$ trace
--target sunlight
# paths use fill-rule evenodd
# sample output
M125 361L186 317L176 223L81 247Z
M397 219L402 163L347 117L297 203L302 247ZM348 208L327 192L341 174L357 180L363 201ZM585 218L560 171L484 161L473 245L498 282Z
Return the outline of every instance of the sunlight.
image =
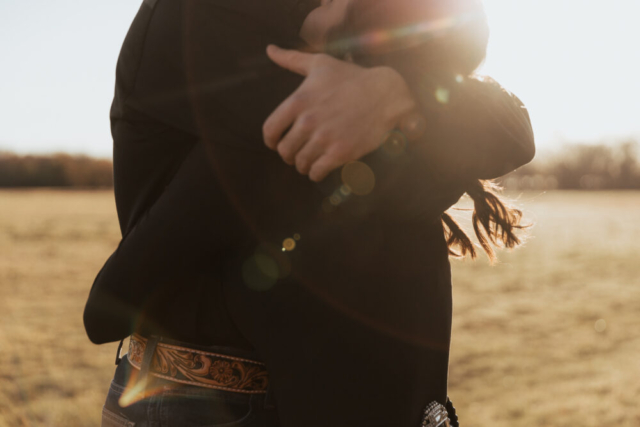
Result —
M363 47L367 50L375 49L376 47L389 48L390 45L397 49L400 45L405 48L417 45L431 38L439 36L445 31L467 24L475 20L482 19L482 15L478 13L468 13L463 15L449 16L439 19L423 22L419 22L396 28L374 31L358 36L352 38L339 40L329 45L329 50L338 51L351 49L358 46Z
M521 98L530 110L539 148L564 140L579 142L602 140L609 141L617 137L640 136L640 121L636 118L640 107L640 80L636 76L640 66L640 51L637 47L640 31L636 21L640 13L640 0L484 0L491 29L488 57L483 70ZM20 67L5 67L0 70L0 91L5 102L0 103L0 114L5 120L0 132L0 148L23 152L46 152L57 150L111 156L112 143L107 116L113 93L113 70L122 41L140 2L117 0L79 9L74 1L64 0L55 3L40 1L35 9L30 2L10 1L0 2L0 31L12 37L0 37L0 49L6 64L20 64ZM39 126L32 126L35 116ZM390 34L377 34L379 39Z
M587 142L612 137L640 136L640 121L636 118L640 107L640 81L636 75L640 65L640 51L637 47L640 31L636 21L640 13L640 3L636 0L612 0L607 2L588 0L484 0L491 29L491 36L487 60L480 72L490 75L521 98L530 110L538 146L565 140Z

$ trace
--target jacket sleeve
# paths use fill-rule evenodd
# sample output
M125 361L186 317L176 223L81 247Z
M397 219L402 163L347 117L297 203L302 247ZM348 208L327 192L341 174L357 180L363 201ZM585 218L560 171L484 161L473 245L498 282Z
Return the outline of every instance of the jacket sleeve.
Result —
M350 53L355 62L368 66L387 66L395 69L405 80L427 121L427 133L408 152L438 169L438 175L450 179L491 179L499 177L529 162L535 154L534 140L529 116L521 101L493 79L472 74L486 56L489 33L487 19L481 0L435 0L427 2L409 0L400 5L384 2L373 3L371 9L380 8L361 19L378 29L413 21L417 13L445 26L434 36L425 29L411 37L398 36L386 42L383 48L370 53L367 45L361 48L355 47Z
M392 137L377 150L361 159L370 169L375 185L371 194L364 197L353 197L346 206L354 210L374 210L391 219L420 219L433 222L464 194L469 183L474 180L498 178L531 161L535 153L534 138L527 110L519 99L489 77L474 77L460 83L455 81L450 91L440 87L437 95L420 87L415 93L419 98L427 124L425 133L417 141L407 142L401 132L392 132ZM335 171L328 179L331 189L344 183L342 171Z
M215 319L223 320L226 311L219 298L214 295L203 302L202 291L215 287L223 251L232 250L232 241L229 230L237 230L238 215L233 215L228 201L216 175L203 144L195 144L180 166L170 182L155 201L126 233L95 279L84 312L84 325L89 338L97 344L119 340L137 330L148 330L169 335L186 332L185 340L189 340L189 334L197 334L195 315L211 311L222 314ZM232 334L234 330L231 324L218 324L211 327ZM163 311L169 304L173 309Z
M453 80L449 85L439 86L430 94L420 90L416 91L425 112L428 130L422 139L416 143L416 148L422 155L434 159L439 168L439 174L446 177L457 176L464 179L492 179L500 177L531 161L535 154L534 136L528 112L521 100L490 77L476 76L459 81Z

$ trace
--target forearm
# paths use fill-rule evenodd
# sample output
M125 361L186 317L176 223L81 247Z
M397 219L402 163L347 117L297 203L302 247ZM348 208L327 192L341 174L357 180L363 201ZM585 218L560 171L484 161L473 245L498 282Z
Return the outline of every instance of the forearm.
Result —
M531 161L535 154L534 137L528 113L522 102L492 79L471 77L460 81L453 79L440 85L436 84L418 87L413 92L427 121L427 132L417 143L417 151L434 160L443 176L458 177L465 179L492 179L502 176Z
M411 116L423 117L425 123L423 136L402 140L402 133L394 132L396 144L388 142L361 160L371 167L375 177L375 188L371 195L348 203L365 204L381 212L386 212L393 216L419 216L432 221L459 199L470 180L497 178L530 161L535 151L532 131L527 111L519 100L491 79L468 79L461 82L454 81L458 88L449 92L449 97L444 93L439 93L439 100L434 95L437 85L407 85L405 81L395 83L400 94L404 92L403 83L407 88L405 95L413 97L417 106ZM332 175L333 182L339 182L339 172ZM396 128L404 128L404 119L397 122ZM409 92L409 87L415 88L413 93Z

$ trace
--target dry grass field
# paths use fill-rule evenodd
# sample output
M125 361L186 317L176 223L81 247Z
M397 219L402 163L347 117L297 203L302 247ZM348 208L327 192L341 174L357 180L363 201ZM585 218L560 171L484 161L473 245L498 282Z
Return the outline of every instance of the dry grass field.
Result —
M521 195L520 204L537 224L527 245L512 253L500 253L500 264L491 268L485 260L454 262L454 325L450 375L450 394L465 427L500 426L640 426L640 215L640 192L554 192ZM119 234L111 192L49 191L1 191L0 196L0 426L98 426L101 407L113 370L116 345L93 346L85 337L81 321L84 302L95 274L118 242Z

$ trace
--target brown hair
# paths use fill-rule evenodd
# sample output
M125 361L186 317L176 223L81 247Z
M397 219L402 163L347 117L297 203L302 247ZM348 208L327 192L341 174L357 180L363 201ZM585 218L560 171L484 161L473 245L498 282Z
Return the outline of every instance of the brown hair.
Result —
M327 52L335 56L342 57L348 53L355 62L365 66L387 65L396 69L411 83L427 75L442 77L459 75L470 76L485 58L489 33L482 5L479 0L352 0L343 23L331 31L327 41ZM499 247L514 248L523 242L514 232L529 226L521 224L522 211L505 203L498 194L501 189L494 181L476 179L463 187L474 203L472 224L479 243L492 264L497 258L491 244ZM441 216L449 254L455 257L477 256L476 248L467 234L453 217L445 212ZM402 29L417 29L413 33ZM419 75L414 71L419 68Z
M520 223L523 215L522 211L505 203L497 194L502 188L490 180L475 180L465 188L466 192L474 202L474 211L472 217L472 222L474 230L480 245L487 255L492 265L496 260L495 253L490 243L498 247L514 248L522 243L522 239L516 235L515 231L530 227ZM473 260L477 255L475 247L468 235L451 215L445 212L441 216L448 248L449 254L455 257L465 257L468 253Z

